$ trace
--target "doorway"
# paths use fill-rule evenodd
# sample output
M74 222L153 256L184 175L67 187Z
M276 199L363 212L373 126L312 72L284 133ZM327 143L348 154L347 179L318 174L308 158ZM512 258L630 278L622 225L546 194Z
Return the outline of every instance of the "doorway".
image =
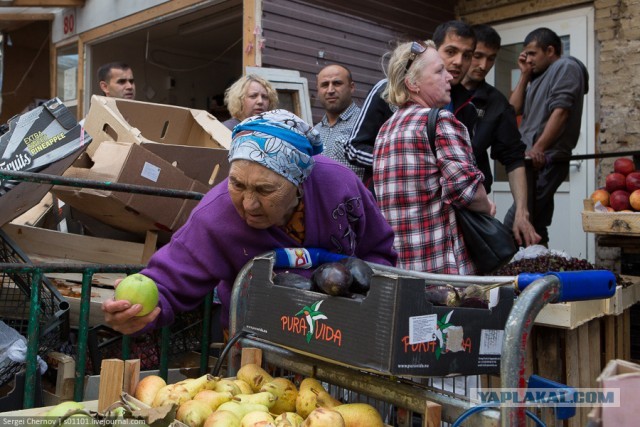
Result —
M593 21L594 17L593 8L589 7L493 26L502 38L502 47L492 71L487 77L487 81L496 87L508 98L519 77L517 58L523 47L522 42L528 33L539 27L549 27L561 37L563 44L563 54L573 56L581 60L587 67L590 76L589 87L596 88L593 83L595 54ZM595 258L595 243L593 235L584 232L582 228L581 213L583 209L583 200L589 197L594 187L594 162L590 160L571 162L569 176L556 192L554 216L549 231L550 239L548 248L565 252L572 257L585 258L592 262ZM595 97L593 88L586 96L583 110L581 130L578 144L573 151L573 155L593 153L595 145ZM497 217L502 219L513 202L506 175L499 164L494 163L493 168L495 180L492 190L493 199L497 206Z

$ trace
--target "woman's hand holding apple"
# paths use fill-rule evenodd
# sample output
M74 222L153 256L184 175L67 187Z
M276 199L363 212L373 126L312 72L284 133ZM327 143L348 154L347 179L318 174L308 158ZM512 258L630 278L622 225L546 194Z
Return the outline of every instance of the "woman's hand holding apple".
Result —
M149 311L149 308L143 303L133 303L127 299L123 299L121 295L116 292L115 298L103 302L102 309L105 319L105 323L115 330L126 335L132 334L141 330L148 324L155 320L162 310L156 306L158 297L152 305L153 309L145 315L140 315L141 312ZM115 282L116 290L122 281L120 279Z

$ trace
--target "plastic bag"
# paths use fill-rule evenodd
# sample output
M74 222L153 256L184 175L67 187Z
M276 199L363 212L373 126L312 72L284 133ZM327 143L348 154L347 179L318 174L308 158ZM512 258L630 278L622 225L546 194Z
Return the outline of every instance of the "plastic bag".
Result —
M26 361L27 351L27 340L19 332L12 328L2 321L0 321L0 368L11 364L11 362L23 363ZM37 359L40 373L44 374L48 368L46 362L38 356Z
M562 251L555 250L551 250L542 245L532 245L525 248L521 247L517 253L513 257L512 261L518 261L524 259L531 259L535 258L539 256L550 255L554 255L561 256L567 259L571 258L566 252Z

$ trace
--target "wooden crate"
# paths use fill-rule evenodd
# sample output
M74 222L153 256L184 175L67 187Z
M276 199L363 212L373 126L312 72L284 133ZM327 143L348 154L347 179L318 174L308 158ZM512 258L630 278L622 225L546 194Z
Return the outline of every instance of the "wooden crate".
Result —
M621 276L626 281L632 284L625 287L617 286L616 293L611 298L598 300L581 301L551 304L546 305L536 318L535 324L560 328L567 328L572 329L584 324L594 319L605 316L610 315L616 316L621 314L632 305L640 301L640 277L634 276Z
M584 199L584 209L582 213L582 222L584 231L600 234L640 235L640 212L598 212L594 211L594 202L590 199Z

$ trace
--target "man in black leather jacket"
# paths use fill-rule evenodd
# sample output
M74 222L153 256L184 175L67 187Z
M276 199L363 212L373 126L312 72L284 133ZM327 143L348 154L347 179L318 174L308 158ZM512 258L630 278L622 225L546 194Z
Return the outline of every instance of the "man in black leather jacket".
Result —
M521 140L514 109L504 95L484 80L493 66L501 43L500 35L488 25L474 25L473 28L477 41L476 47L470 67L460 84L453 86L451 92L454 114L468 129L478 167L485 176L484 185L488 194L491 190L493 179L490 165L489 150L492 158L500 162L505 167L516 209L515 218L512 229L518 245L527 246L537 243L540 239L529 219L529 212L527 204L527 182L525 168L525 145Z

